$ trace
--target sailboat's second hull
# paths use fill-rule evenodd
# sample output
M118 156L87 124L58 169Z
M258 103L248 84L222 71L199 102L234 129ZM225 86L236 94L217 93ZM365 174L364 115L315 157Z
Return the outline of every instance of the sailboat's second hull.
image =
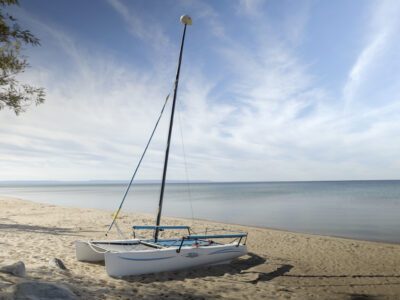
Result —
M247 246L240 244L228 244L202 247L184 247L178 254L176 248L156 249L149 251L108 252L104 254L106 270L108 275L116 277L171 271L205 265L228 263L233 259L241 256L247 254Z
M114 240L82 241L75 241L76 257L78 261L91 262L97 262L104 261L104 253L108 251L127 251L131 250L135 248L139 245L139 239L131 239L129 240Z

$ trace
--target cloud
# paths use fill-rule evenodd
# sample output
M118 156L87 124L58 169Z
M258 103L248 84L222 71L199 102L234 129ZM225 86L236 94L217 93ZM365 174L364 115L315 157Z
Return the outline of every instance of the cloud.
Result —
M47 91L46 104L31 109L17 118L12 112L2 111L1 117L3 125L0 130L1 138L8 147L3 147L0 159L3 166L0 177L4 179L79 179L102 178L128 178L131 170L148 137L166 94L170 89L167 84L159 82L159 78L138 70L128 69L106 53L89 53L77 40L56 28L32 19L48 43L38 59L32 61L32 65L38 65L42 67L27 71L21 79L39 86L45 86ZM148 177L158 177L154 172L152 161L161 161L165 142L157 135L147 161L149 171ZM57 52L57 63L45 60ZM66 63L63 68L59 63L63 61ZM156 167L156 172L162 167Z
M390 138L398 129L396 118L397 113L393 113L393 106L370 110L366 109L361 113L356 115L343 116L337 103L339 99L333 99L331 92L317 86L312 74L311 66L301 61L285 42L275 36L265 39L263 32L265 26L258 24L259 20L253 19L254 24L250 24L248 28L252 28L252 48L244 47L232 39L228 47L223 47L219 49L226 65L229 65L234 78L228 86L230 101L224 101L226 107L211 107L208 111L216 111L217 120L209 123L213 128L204 139L211 140L211 132L216 134L211 143L216 147L209 146L205 156L225 175L225 179L245 178L249 180L289 180L319 179L384 178L396 178L396 167L390 164L400 147L399 143ZM205 104L211 93L201 96ZM205 126L198 124L199 129ZM195 82L203 82L197 78ZM195 116L191 116L192 123Z
M400 12L400 6L398 1L385 1L381 2L378 2L371 6L370 12L371 16L368 17L369 22L367 33L366 44L358 56L348 75L348 78L344 86L343 91L346 107L349 107L357 97L359 92L368 81L373 73L376 72L377 65L381 63L384 58L386 53L398 38L398 30L400 23L398 16Z
M140 39L155 48L159 51L167 51L170 46L170 42L165 33L163 29L156 20L148 13L145 18L140 17L134 10L124 4L119 0L106 0L111 6L123 19L127 25L130 33L134 36Z
M237 11L240 14L246 14L252 16L257 16L261 15L261 6L267 1L263 0L239 0Z
M305 8L301 17L287 15L286 24L304 24L294 33L288 33L285 28L274 34L275 25L264 19L247 16L247 26L228 26L218 20L226 17L225 12L205 3L195 2L182 4L186 10L194 9L201 19L194 19L192 36L185 50L180 86L168 175L170 179L185 179L180 133L182 129L190 178L225 181L372 179L396 178L398 173L400 144L395 137L399 134L400 101L395 98L400 90L399 80L392 80L393 99L387 103L343 114L341 104L346 100L333 96L339 94L320 85L314 75L314 66L304 59L297 48L306 33L306 23L311 10ZM160 71L140 66L140 58L125 64L103 49L89 51L85 42L52 24L47 24L32 18L46 43L40 55L35 55L32 64L40 67L30 70L23 76L28 81L48 88L47 102L17 118L10 112L1 112L1 134L0 179L128 179L141 153L167 94L171 89L176 57L171 60L163 52L178 53L159 22L154 21L153 28L143 27L144 20L151 15L149 11L138 13L120 1L110 0L110 4L124 21L133 40L140 40L151 53ZM392 24L383 17L387 13L377 9L376 21L366 31L373 32L371 41L362 51L349 72L348 85L355 95L365 91L365 79L370 77L371 67L377 59L385 56L391 43ZM168 108L139 175L141 179L160 179L169 117ZM152 40L160 38L171 51L158 49ZM373 43L381 32L385 33L379 47ZM208 30L195 29L196 21L201 25Z
M221 21L221 17L220 13L216 11L213 7L206 2L202 1L188 0L181 0L180 3L184 9L183 11L188 11L194 21L194 26L204 26L208 27L213 35L218 38L225 38L225 26Z
M284 38L289 42L291 47L299 46L303 42L304 36L307 31L307 25L311 14L312 8L312 2L308 1L299 1L295 2L288 2L290 3L285 11L284 16L282 22L282 26L284 30Z

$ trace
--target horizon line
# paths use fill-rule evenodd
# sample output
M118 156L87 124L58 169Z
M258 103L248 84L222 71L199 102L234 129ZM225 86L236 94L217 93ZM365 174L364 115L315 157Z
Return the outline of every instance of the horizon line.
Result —
M372 181L400 181L400 179L350 179L330 180L332 179L324 180L256 180L252 181L244 180L224 181L214 180L174 180L173 179L165 181L171 184L178 183L281 183L322 182L349 182ZM109 180L105 179L95 180L88 179L86 180L0 180L0 184L7 184L30 183L34 184L37 183L66 183L64 184L73 183L104 183L125 184L129 183L129 180ZM161 183L161 179L145 179L133 181L140 184L155 184Z

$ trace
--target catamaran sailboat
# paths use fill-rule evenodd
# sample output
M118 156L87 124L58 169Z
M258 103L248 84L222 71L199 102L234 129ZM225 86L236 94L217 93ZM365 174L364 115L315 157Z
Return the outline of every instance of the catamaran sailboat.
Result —
M230 263L230 261L247 253L246 243L248 234L243 232L216 234L195 234L189 226L160 226L170 146L181 64L186 31L187 26L192 24L192 20L188 15L184 15L180 19L184 26L176 76L165 157L158 212L155 225L138 225L132 226L134 239L86 241L76 241L76 256L79 261L95 262L104 260L107 273L115 277L170 271L206 265ZM158 120L130 182L120 205L107 232L115 225L116 220L131 186L132 182L149 145L169 97L167 97ZM170 230L182 230L186 232L177 238L161 238L160 233ZM153 236L149 238L136 238L137 232L144 230L153 232Z

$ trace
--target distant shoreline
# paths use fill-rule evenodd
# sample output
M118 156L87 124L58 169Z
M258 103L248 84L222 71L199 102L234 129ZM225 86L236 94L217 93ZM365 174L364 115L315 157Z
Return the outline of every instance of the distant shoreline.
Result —
M262 184L269 183L273 184L286 183L332 183L334 182L339 183L343 183L350 182L348 183L363 182L399 182L400 184L400 179L369 179L361 180L355 179L353 180L306 180L302 181L300 180L288 181L284 180L280 181L218 181L196 180L191 181L179 180L167 180L166 183L169 184L234 184ZM79 181L57 180L0 180L0 187L10 185L98 185L102 184L107 185L127 185L130 181L118 180L83 180ZM160 184L162 180L137 180L132 184L148 184L152 185Z

